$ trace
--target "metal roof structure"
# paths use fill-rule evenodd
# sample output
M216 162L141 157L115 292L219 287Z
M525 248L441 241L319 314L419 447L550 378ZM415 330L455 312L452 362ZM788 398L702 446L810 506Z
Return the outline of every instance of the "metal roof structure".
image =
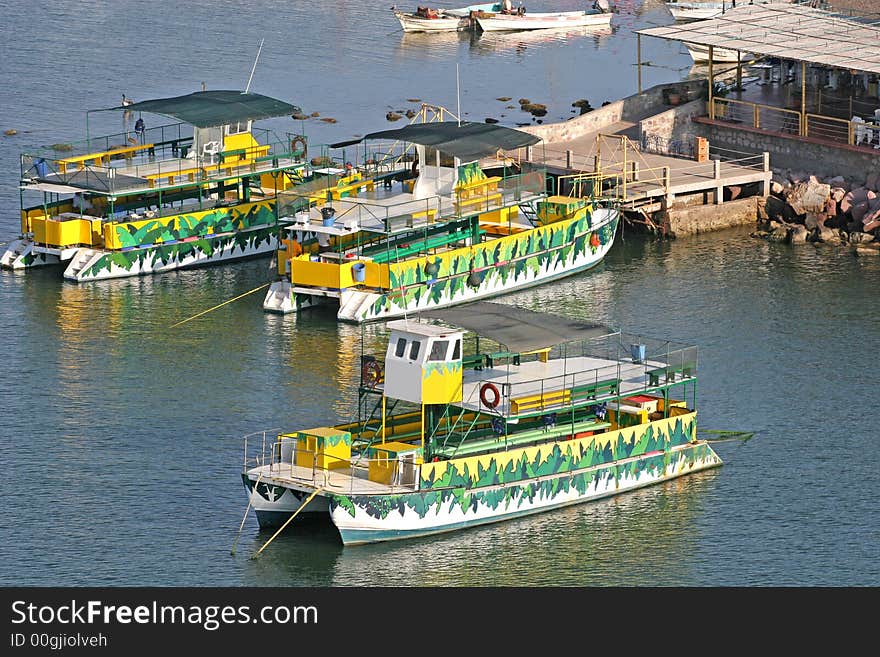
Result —
M499 150L509 150L538 143L540 138L522 131L493 124L484 123L446 121L438 122L408 124L405 128L385 130L368 134L360 139L330 144L335 148L353 144L369 139L393 139L432 147L459 158L463 161L473 161L482 157L495 154Z
M605 326L546 313L537 312L511 305L485 301L474 301L462 305L418 312L418 317L428 319L438 319L449 325L472 331L505 346L511 351L523 352L540 349L567 342L593 339L619 333Z
M640 30L636 34L717 47L765 56L869 73L880 74L880 24L828 11L781 2L772 2L768 4L744 4L730 9L716 18Z
M271 118L302 111L299 107L264 95L232 90L209 90L171 98L155 99L105 109L111 110L144 111L173 117L200 128L220 126L243 121Z

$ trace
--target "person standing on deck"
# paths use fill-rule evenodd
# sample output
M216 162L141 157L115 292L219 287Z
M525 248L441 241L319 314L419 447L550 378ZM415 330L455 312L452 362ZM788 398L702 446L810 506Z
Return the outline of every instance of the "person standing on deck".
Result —
M139 142L142 146L145 142L145 124L142 118L140 116L136 121L134 129Z

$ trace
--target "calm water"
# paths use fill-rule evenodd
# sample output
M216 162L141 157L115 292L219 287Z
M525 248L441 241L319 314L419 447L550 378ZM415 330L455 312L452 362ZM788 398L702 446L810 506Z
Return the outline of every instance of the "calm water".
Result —
M314 426L350 417L362 334L323 312L284 317L263 314L258 293L174 329L172 324L265 283L267 261L80 286L61 282L58 270L0 274L0 343L4 514L0 514L0 584L11 585L791 585L876 585L880 516L873 498L880 461L872 394L880 387L874 344L880 325L880 259L858 259L844 251L775 245L751 240L743 229L663 244L624 234L598 270L543 288L504 297L501 301L609 323L632 331L699 344L701 428L758 431L750 442L718 444L725 467L605 501L438 538L343 549L333 530L296 522L255 561L248 558L268 537L249 516L233 557L229 554L247 503L239 477L242 434L274 427ZM498 117L512 125L527 118L495 99L527 97L550 106L549 121L570 116L571 102L586 97L594 105L635 91L635 40L630 28L672 21L659 2L622 2L610 34L404 37L385 3L356 0L322 3L253 1L243 13L238 3L219 0L178 3L91 2L86 13L78 2L59 0L48 7L12 0L0 25L0 129L18 129L16 137L0 137L0 241L18 234L17 156L26 143L52 143L85 133L85 110L116 105L122 93L140 99L245 84L261 37L266 40L251 88L337 119L337 123L306 122L313 141L332 141L386 127L385 112L414 106L414 97L455 108L455 64L459 62L462 112L470 118ZM643 57L655 63L643 72L645 86L679 78L691 63L674 43L643 41ZM381 325L364 331L367 348L381 348ZM536 2L530 8L574 8L579 2Z

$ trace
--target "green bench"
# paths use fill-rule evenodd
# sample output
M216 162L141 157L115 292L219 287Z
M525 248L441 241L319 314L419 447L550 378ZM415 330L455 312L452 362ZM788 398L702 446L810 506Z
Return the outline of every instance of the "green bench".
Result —
M589 398L595 398L602 395L613 395L618 394L621 379L617 378L613 378L579 385L571 388L571 401L578 401Z
M655 386L659 385L661 380L665 383L670 383L675 380L675 376L678 372L685 378L693 377L693 373L696 368L696 362L690 361L675 365L666 365L668 366L652 369L647 372L650 385Z
M489 368L494 367L495 361L506 358L512 360L514 365L520 365L521 354L516 352L512 352L498 351L500 352L483 353L466 355L462 357L462 364L464 368L472 368L476 370L482 370L484 366Z

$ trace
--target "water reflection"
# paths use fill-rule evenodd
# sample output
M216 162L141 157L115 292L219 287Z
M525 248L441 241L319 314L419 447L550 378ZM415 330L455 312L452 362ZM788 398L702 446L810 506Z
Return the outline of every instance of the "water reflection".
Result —
M591 27L586 26L577 28L561 28L511 32L470 33L470 51L476 53L503 53L512 51L518 54L523 54L530 49L551 48L582 39L591 39L596 50L614 33L614 27L610 26Z

